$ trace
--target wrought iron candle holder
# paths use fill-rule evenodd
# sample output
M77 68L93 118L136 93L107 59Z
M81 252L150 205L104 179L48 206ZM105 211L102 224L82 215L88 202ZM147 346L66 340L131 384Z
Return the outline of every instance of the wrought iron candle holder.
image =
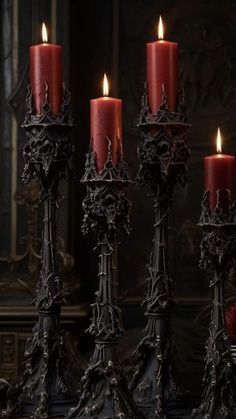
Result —
M201 257L200 266L205 269L210 264L214 270L214 275L209 285L214 291L211 319L209 330L209 335L206 346L207 353L206 358L205 373L203 381L204 389L200 406L192 412L192 418L223 419L230 419L236 418L236 406L233 387L233 361L230 342L225 325L224 298L224 286L228 272L231 267L236 267L236 202L231 200L229 192L229 206L228 210L222 209L219 198L219 190L216 208L213 212L209 210L208 192L205 193L202 203L202 211L200 219L200 224L203 229L203 237L201 245Z
M147 89L142 100L142 108L137 124L141 133L141 141L138 147L138 155L140 162L140 169L136 180L142 185L148 185L151 189L154 199L154 209L155 217L153 247L150 257L149 268L148 289L145 302L148 321L143 337L134 354L135 369L129 387L133 394L134 401L145 417L162 419L166 417L166 406L169 400L177 397L179 393L173 367L173 360L174 348L171 329L171 310L174 304L172 288L174 284L168 273L168 217L171 205L173 188L178 184L186 185L186 163L190 153L186 140L186 134L189 126L186 120L183 92L180 92L178 108L176 113L169 112L165 92L163 91L162 105L156 114L152 114L148 108Z
M71 160L73 148L68 138L72 125L72 120L70 110L70 96L64 87L63 92L63 101L60 114L53 114L46 98L42 115L35 115L30 90L26 102L27 107L25 120L23 124L27 137L23 150L25 165L22 177L23 182L27 183L36 178L41 188L41 203L44 209L44 214L42 234L42 266L36 288L37 293L36 304L39 314L39 319L33 330L33 336L28 339L25 351L25 363L26 367L22 384L14 388L9 396L9 400L7 410L2 412L1 417L11 417L16 414L39 419L65 415L70 407L75 404L75 393L72 386L73 380L70 369L70 364L65 346L63 329L60 324L60 311L63 301L61 279L57 271L56 252L56 212L59 197L58 188L61 179L67 179L71 171Z
M116 287L113 276L113 252L114 246L117 242L117 237L119 232L129 233L129 217L130 203L126 195L126 188L130 181L125 162L121 161L118 165L113 165L111 153L111 145L109 141L109 148L108 159L102 171L98 173L96 169L95 155L91 150L87 156L85 174L82 181L87 186L87 195L83 202L84 218L82 229L85 235L90 230L97 234L98 240L97 247L100 253L99 274L99 289L96 293L96 302L92 305L93 311L92 321L89 331L95 338L95 350L87 370L82 380L82 391L78 405L70 411L66 419L74 419L78 418L89 419L95 418L104 419L112 418L127 419L134 419L140 417L136 412L132 402L132 398L129 394L124 372L117 353L117 345L124 332L121 320L121 313L116 301Z

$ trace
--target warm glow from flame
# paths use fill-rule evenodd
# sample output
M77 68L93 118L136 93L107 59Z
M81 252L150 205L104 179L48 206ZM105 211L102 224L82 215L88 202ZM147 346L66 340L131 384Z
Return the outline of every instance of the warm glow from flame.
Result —
M47 29L45 24L43 21L42 28L42 39L43 43L47 43L48 42L48 38Z
M106 74L104 74L103 83L103 96L108 96L109 94L109 85L108 80Z
M220 128L218 128L216 140L216 143L217 153L221 153L222 151L222 140Z
M159 18L158 29L158 36L159 40L163 40L164 38L164 30L163 23L161 15Z

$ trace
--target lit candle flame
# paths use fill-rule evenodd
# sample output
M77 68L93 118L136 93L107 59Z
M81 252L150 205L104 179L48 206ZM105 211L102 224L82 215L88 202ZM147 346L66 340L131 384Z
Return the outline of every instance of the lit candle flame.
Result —
M106 74L104 74L103 83L103 96L108 96L109 94L109 85L108 80Z
M48 38L47 29L45 24L43 21L42 28L42 39L43 43L47 43L48 42Z
M216 140L216 143L217 153L221 153L222 151L222 140L220 128L218 128Z
M161 15L159 18L158 29L158 36L159 40L163 40L164 38L164 30L163 23Z

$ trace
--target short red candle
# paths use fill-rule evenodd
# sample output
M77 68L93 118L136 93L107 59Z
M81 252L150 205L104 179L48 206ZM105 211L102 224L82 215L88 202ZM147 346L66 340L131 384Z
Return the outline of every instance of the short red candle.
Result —
M152 113L156 113L159 109L162 101L163 85L167 96L167 100L169 111L174 112L176 109L178 94L178 43L163 40L163 29L161 17L160 16L159 27L159 40L153 42L147 43L146 47L147 59L147 74L148 96L149 105Z
M44 43L33 46L30 47L30 84L33 97L33 101L35 109L35 113L38 115L42 114L42 107L46 98L46 87L45 82L47 85L48 104L49 102L53 113L60 113L62 101L62 84L63 80L62 61L62 47L58 45L46 43L48 38L43 38ZM47 36L44 32L45 37Z
M92 149L95 154L97 170L99 171L103 170L108 157L108 138L111 143L112 157L113 164L116 164L120 162L122 154L122 101L121 99L105 96L98 98L90 100L91 142ZM103 93L108 95L108 82L105 75L104 78L104 89L107 91Z
M223 209L227 209L229 205L228 190L232 193L231 194L232 199L235 199L236 195L235 180L236 182L235 169L235 157L232 155L221 154L221 147L219 144L221 141L220 130L218 130L217 139L218 146L217 149L219 150L218 154L208 156L204 158L205 174L205 189L209 194L209 207L212 212L215 209L217 201L217 191L220 191L219 200L220 198L220 204Z

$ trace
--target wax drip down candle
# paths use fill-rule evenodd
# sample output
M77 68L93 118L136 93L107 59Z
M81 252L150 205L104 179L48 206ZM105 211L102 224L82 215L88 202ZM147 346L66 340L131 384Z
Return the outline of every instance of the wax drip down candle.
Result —
M164 40L164 28L161 16L160 16L158 28L158 40L156 41L147 43L146 47L147 59L147 74L148 98L150 109L152 113L156 113L159 109L162 101L163 85L167 96L167 101L170 112L174 112L176 109L178 94L178 43Z
M92 149L95 154L96 165L99 172L102 171L107 160L108 156L108 147L109 141L111 142L112 158L114 165L120 162L122 154L122 100L117 98L109 97L109 83L106 74L104 74L103 83L103 97L90 100L91 143Z
M42 39L43 43L36 45L30 47L30 84L33 97L33 101L35 109L35 113L38 115L42 114L42 108L46 98L46 92L48 101L54 114L60 113L62 101L62 84L63 80L62 59L62 46L54 44L48 43L47 29L44 23L42 25Z
M219 202L223 209L227 209L229 205L229 198L228 191L230 191L232 199L235 199L236 195L236 189L235 184L236 178L235 161L235 157L232 155L222 154L222 138L221 133L219 127L218 129L216 141L217 149L217 154L205 157L204 160L205 188L205 190L209 192L209 207L211 211L214 211L217 201L217 192L219 191Z

